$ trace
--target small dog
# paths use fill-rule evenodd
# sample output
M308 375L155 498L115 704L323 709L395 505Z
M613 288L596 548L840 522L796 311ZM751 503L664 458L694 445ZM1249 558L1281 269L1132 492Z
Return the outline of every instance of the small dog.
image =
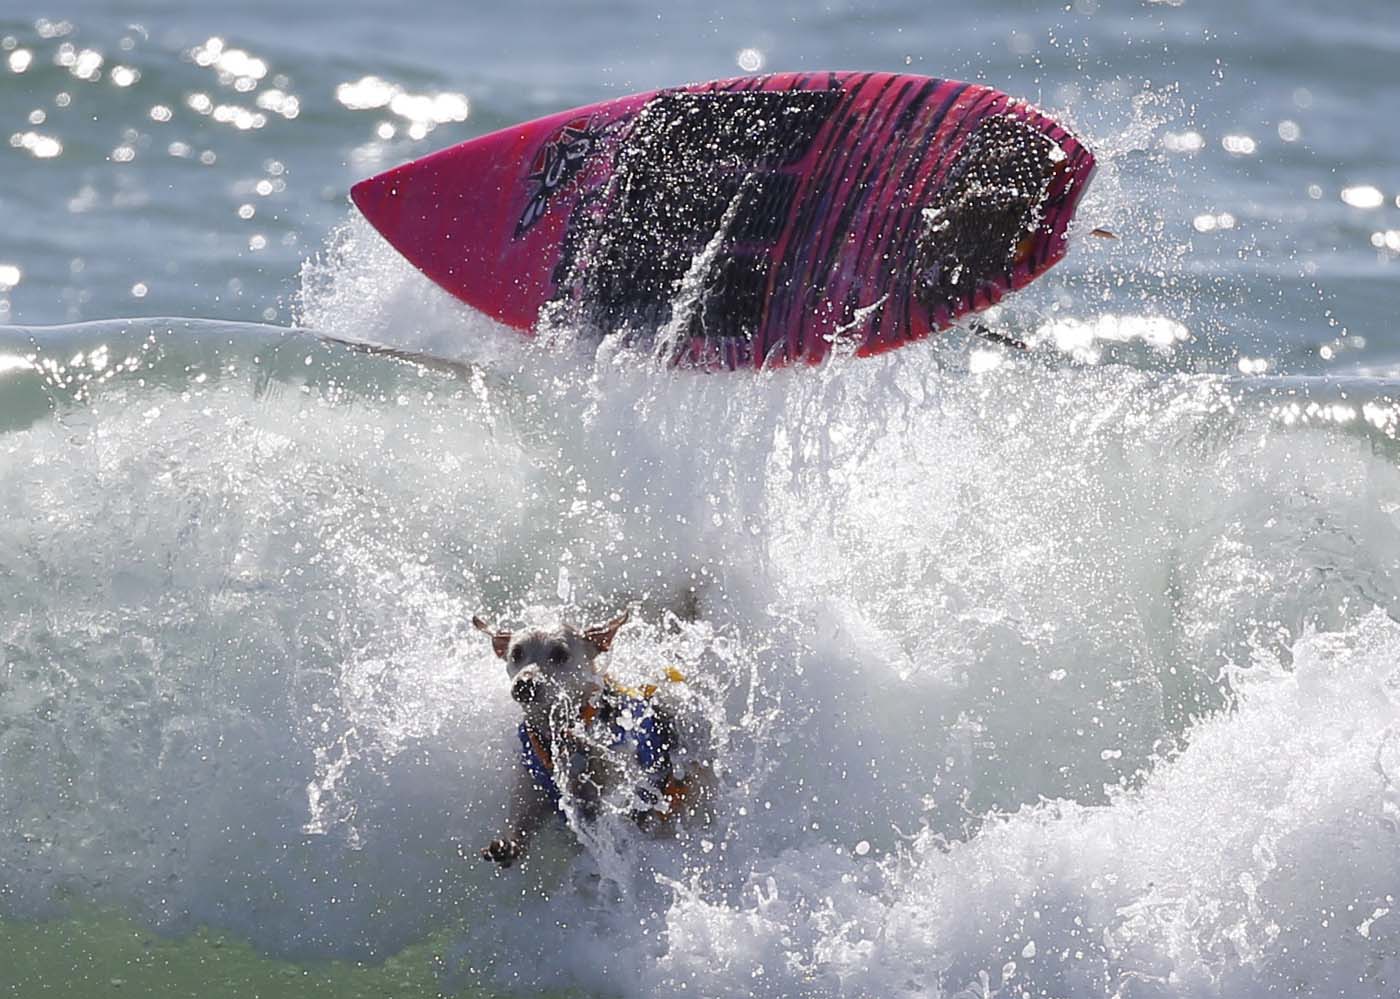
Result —
M505 661L513 699L522 707L524 717L519 727L520 765L511 795L508 822L498 837L480 851L480 856L507 868L524 856L532 839L554 812L573 810L576 816L588 822L621 794L631 796L623 810L644 829L657 829L696 807L702 784L699 765L684 766L685 750L678 746L676 719L652 685L637 691L622 686L596 669L594 660L611 649L615 636L630 615L625 612L604 624L579 630L571 626L510 632L494 629L478 616L471 623L490 636L494 653ZM679 680L681 675L670 669L669 679Z

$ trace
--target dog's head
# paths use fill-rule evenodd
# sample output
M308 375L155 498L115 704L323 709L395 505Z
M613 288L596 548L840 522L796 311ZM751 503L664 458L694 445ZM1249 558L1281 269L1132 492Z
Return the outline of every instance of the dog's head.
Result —
M478 616L473 618L472 625L490 636L494 653L504 660L513 698L530 718L546 723L555 706L563 702L579 706L604 685L593 664L598 655L609 650L617 632L630 615L625 612L602 625L578 629L566 624L554 629L535 628L514 632L495 629Z

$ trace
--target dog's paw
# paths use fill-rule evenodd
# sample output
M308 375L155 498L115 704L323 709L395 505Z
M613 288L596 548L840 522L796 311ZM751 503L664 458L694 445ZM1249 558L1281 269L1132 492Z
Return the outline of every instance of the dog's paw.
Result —
M524 848L517 840L497 839L479 851L479 856L483 859L492 861L507 869L524 854Z

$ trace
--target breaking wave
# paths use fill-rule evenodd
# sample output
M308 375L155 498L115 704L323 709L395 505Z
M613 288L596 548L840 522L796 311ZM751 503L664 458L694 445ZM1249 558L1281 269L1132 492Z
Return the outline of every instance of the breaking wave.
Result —
M667 371L625 345L529 341L468 317L358 227L306 275L301 329L150 318L0 333L0 588L0 915L59 916L74 904L112 906L172 936L215 925L282 957L383 959L434 932L452 941L436 968L444 987L577 988L610 994L1264 996L1283 990L1374 997L1400 981L1400 926L1390 888L1399 865L1400 474L1395 463L1396 386L1386 381L1227 377L1174 367L1162 318L1081 316L1031 331L1042 348L1022 357L952 339L871 359L740 378ZM688 844L642 839L619 825L579 840L560 827L526 869L497 872L468 858L495 831L513 765L513 711L499 666L469 618L599 617L625 604L637 608L611 659L614 672L642 681L675 664L714 729L720 814ZM377 342L446 359L423 364L336 341Z

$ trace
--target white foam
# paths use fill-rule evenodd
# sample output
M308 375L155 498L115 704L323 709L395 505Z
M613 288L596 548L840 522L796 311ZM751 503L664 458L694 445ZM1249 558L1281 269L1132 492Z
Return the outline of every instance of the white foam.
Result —
M1373 995L1393 987L1394 775L1400 765L1391 675L1397 644L1393 566L1400 555L1400 476L1371 422L1289 424L1273 403L1223 379L1113 367L1056 370L1022 357L971 373L956 341L807 369L740 377L670 372L624 344L532 343L467 315L397 260L361 242L304 301L303 320L339 337L449 352L462 366L442 373L276 331L191 325L175 336L121 323L76 328L44 358L9 371L0 458L0 575L9 603L0 630L0 913L51 914L62 897L119 905L174 933L205 923L232 929L272 952L379 957L458 918L467 926L448 964L451 985L487 977L524 989L567 986L631 995L1051 994L1262 995L1296 981L1320 994ZM612 666L633 681L680 663L712 724L722 788L717 825L685 843L646 840L612 819L582 838L555 830L527 870L496 873L460 857L495 833L514 756L513 715L498 663L467 618L598 614L635 603ZM696 622L666 616L693 603Z

